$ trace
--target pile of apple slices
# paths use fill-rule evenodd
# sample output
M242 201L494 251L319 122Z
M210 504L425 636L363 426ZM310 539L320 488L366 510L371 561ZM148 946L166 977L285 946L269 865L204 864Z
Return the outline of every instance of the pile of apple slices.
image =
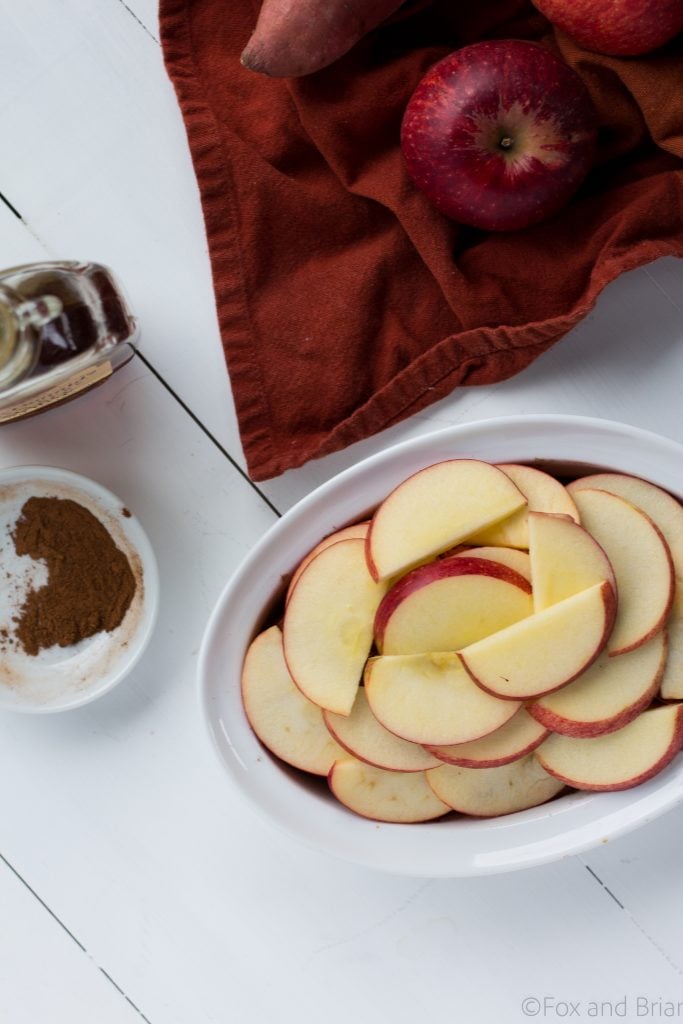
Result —
M568 787L594 791L627 789L661 772L683 746L683 689L683 506L650 482L617 473L597 473L564 485L548 473L523 465L491 465L477 460L455 459L434 464L403 481L378 507L371 521L343 528L317 544L292 574L282 620L258 635L247 652L241 680L245 713L257 737L275 756L305 772L327 777L331 791L344 806L370 819L403 823L427 821L453 811L480 817L508 814L544 803Z

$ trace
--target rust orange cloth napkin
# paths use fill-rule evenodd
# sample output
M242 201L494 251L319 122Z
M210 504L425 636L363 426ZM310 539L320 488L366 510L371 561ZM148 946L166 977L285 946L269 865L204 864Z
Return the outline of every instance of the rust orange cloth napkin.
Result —
M161 0L160 20L166 63L182 108L203 203L220 328L250 474L256 480L268 478L361 439L421 409L460 386L491 383L518 373L587 314L602 288L618 274L663 255L683 255L683 42L680 38L651 56L621 60L589 54L552 29L526 0L413 0L330 68L299 80L272 80L242 69L238 58L255 22L257 4L247 0ZM559 52L583 76L597 107L601 128L598 163L578 195L562 213L541 225L509 235L485 234L445 220L408 180L399 148L399 125L407 101L426 68L452 50L483 38L535 39Z

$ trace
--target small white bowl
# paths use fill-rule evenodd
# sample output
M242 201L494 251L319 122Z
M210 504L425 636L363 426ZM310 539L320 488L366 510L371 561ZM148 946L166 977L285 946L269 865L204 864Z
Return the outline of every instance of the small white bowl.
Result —
M0 627L8 633L0 639L0 709L30 713L49 713L77 708L107 693L127 675L139 659L151 635L156 618L159 588L156 561L150 544L139 522L119 498L94 481L69 471L51 467L19 466L0 469ZM29 656L16 640L12 640L13 620L30 586L41 586L47 577L43 567L26 556L17 557L10 534L25 501L32 496L72 499L91 511L103 524L129 561L137 582L136 592L121 624L113 630L96 634L70 647L53 646Z
M293 836L315 848L369 867L407 875L445 877L498 873L556 860L613 839L657 817L683 800L683 757L678 757L664 772L637 788L616 793L572 793L534 809L492 819L453 817L431 823L400 825L373 822L354 815L335 800L322 783L289 769L265 751L247 724L240 697L240 670L248 643L264 623L286 579L306 552L322 537L345 524L364 518L396 484L419 469L443 459L469 457L494 462L545 462L574 464L577 476L596 467L639 475L679 496L683 494L683 446L661 437L620 423L577 417L536 415L484 421L447 430L400 444L347 470L306 497L269 530L228 583L209 621L200 655L199 676L202 710L214 747L227 774L258 813Z

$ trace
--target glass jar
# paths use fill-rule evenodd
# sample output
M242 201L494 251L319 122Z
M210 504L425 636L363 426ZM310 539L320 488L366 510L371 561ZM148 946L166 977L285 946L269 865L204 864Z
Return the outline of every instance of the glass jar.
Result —
M132 358L138 335L137 324L111 271L100 264L59 261L27 265L0 271L0 424L37 413L50 406L64 402L101 382Z

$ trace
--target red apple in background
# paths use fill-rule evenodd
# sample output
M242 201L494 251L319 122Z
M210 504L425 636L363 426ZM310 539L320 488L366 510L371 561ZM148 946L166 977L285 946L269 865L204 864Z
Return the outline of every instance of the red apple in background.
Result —
M457 221L485 230L502 231L519 229L541 221L564 206L589 171L594 155L596 139L595 109L579 76L561 60L536 44L515 40L479 42L448 55L427 72L409 101L402 124L401 144L409 173L419 187L441 212Z
M587 49L603 54L626 56L646 53L663 45L683 30L683 0L532 0L535 6L555 25Z

